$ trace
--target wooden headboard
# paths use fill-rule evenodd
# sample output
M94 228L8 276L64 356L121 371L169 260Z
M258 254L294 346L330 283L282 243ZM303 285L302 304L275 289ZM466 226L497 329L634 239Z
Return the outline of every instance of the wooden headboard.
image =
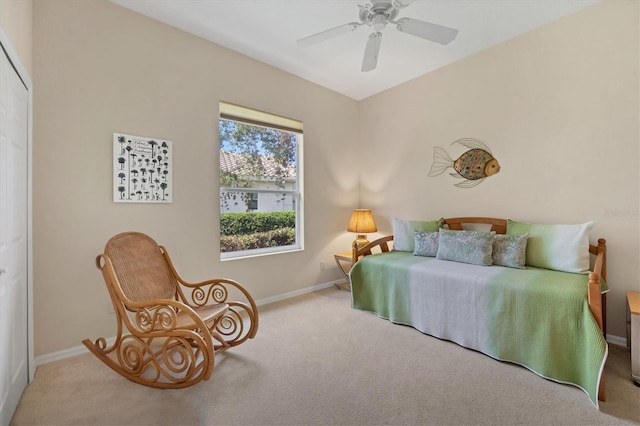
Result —
M449 229L454 230L463 230L463 224L484 224L491 225L490 231L493 231L499 234L506 234L507 223L506 219L495 218L479 217L458 217L456 218L452 218L444 219L444 224L448 226Z

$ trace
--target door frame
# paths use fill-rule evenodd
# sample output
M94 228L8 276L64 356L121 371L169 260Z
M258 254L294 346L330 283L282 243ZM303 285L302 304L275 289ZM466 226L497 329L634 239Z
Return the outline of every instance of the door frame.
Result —
M33 382L36 368L34 352L33 293L33 224L32 217L33 172L33 84L29 75L19 58L8 37L0 25L0 49L4 50L9 60L13 66L19 77L25 85L28 91L27 156L27 317L28 325L27 323L28 367L28 383Z

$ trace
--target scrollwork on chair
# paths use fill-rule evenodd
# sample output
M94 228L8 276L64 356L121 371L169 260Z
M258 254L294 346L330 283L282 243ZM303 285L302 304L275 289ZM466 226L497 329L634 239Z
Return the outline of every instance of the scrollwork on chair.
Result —
M168 331L175 329L177 322L177 316L175 310L168 306L158 305L160 306L147 307L135 313L135 318L137 326L144 332L150 332L159 327L161 330Z
M202 283L191 290L191 296L193 303L199 306L202 306L206 304L211 300L217 303L225 303L228 297L228 290L224 285L218 282L212 283ZM209 287L206 289L203 287Z
M133 322L127 314L121 315L121 310L115 309L119 324L118 333L112 346L107 347L107 339L99 338L92 344L88 339L83 342L93 353L115 371L135 382L150 386L165 388L180 388L189 386L201 380L209 378L214 366L211 337L205 334L204 337L195 331L178 329L178 310L173 305L176 301L165 301L170 304L143 307L133 312ZM206 330L206 325L198 318L194 318L194 323L199 321L202 328ZM130 334L121 334L124 329L130 330Z
M192 306L197 307L203 306L209 303L226 303L229 307L226 313L209 328L215 340L220 341L221 345L216 345L216 351L224 350L238 345L255 336L258 326L257 307L252 297L239 283L228 279L216 279L194 284L186 282L179 277L179 281L183 288L192 290L188 294L192 302ZM238 290L246 299L248 303L236 301L229 301L230 288ZM183 293L181 288L178 288L179 298L186 304L191 305ZM163 249L167 258L169 254Z
M129 379L142 384L161 387L185 387L202 380L207 373L209 363L202 342L198 345L194 345L192 340L188 340L182 336L164 336L160 344L154 344L154 340L147 340L131 335L126 335L121 341L117 350L118 370Z
M246 323L242 314L237 308L243 308L245 315L250 317L251 313L245 306L239 305L230 305L229 310L217 322L213 331L212 329L212 335L218 340L222 339L224 342L224 346L233 347L242 343L251 337L252 329L245 326ZM255 321L250 321L250 324L255 324Z

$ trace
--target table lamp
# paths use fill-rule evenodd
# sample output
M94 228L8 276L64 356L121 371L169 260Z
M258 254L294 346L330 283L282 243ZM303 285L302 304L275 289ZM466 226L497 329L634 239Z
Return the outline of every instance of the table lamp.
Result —
M347 230L348 231L358 233L357 237L354 242L358 248L359 248L369 243L369 242L364 234L368 233L377 232L377 228L370 209L354 209L351 216Z

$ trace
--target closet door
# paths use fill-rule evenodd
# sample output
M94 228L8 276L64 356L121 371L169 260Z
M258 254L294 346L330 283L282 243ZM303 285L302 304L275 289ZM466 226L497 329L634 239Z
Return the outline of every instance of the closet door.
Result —
M28 246L27 224L28 164L28 91L9 61L0 45L0 425L8 425L28 380L28 302L27 298Z

